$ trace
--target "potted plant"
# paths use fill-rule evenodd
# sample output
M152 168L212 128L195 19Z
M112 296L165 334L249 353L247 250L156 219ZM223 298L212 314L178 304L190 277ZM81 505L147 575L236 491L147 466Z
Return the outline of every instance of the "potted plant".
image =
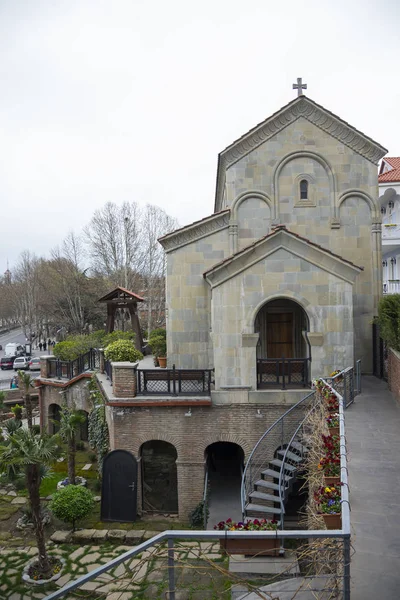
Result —
M162 335L158 335L153 337L152 337L150 342L153 354L158 358L159 366L162 368L166 368L166 364L167 360L166 356L167 352L166 343L166 338Z
M323 486L317 489L314 493L314 497L317 507L317 512L324 518L326 529L341 529L342 526L341 521L341 498L340 483L339 485L327 486Z
M331 413L326 419L327 424L330 436L339 436L340 432L339 421L339 413Z
M220 539L220 546L227 554L242 554L250 556L278 556L280 548L280 542L277 536L257 539L253 538L230 538L227 534L226 538ZM227 531L277 531L279 523L275 520L256 519L245 522L233 522L230 518L225 521L220 522L214 526L214 530Z

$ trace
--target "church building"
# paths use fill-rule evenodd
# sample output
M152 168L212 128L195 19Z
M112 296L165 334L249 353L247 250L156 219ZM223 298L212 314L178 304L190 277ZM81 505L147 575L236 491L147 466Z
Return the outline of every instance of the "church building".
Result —
M388 152L382 146L300 92L299 96L223 150L218 158L214 214L159 239L167 254L166 294L168 366L193 369L215 368L215 401L236 395L255 401L257 393L271 385L308 385L313 377L328 375L332 370L345 368L361 358L363 372L372 373L372 322L382 290L381 257L381 215L378 200L377 162Z

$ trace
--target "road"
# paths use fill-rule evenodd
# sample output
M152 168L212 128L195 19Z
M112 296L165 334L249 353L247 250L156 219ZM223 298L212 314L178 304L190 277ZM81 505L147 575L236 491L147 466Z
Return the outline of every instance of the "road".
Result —
M2 346L3 350L0 351L0 358L5 355L4 349L6 344L14 342L19 343L23 345L25 344L25 336L22 329L17 329L0 335L0 345ZM12 370L0 370L0 389L8 389L12 378L16 373ZM39 356L42 354L48 354L42 352L42 353L38 350L32 350L32 356ZM32 371L31 374L32 378L36 378L40 375L39 371Z

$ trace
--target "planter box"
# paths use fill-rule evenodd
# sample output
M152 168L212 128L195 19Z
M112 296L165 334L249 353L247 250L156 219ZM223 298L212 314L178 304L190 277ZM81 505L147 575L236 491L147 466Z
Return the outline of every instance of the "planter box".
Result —
M325 525L328 530L337 529L341 529L342 527L341 513L327 514L321 513L321 515L325 521Z
M328 428L329 434L332 436L339 436L340 434L339 426L335 427L332 427Z
M220 544L221 550L225 551L228 554L240 554L250 556L278 556L280 548L280 540L274 536L274 538L262 539L237 539L230 538L220 539Z
M324 476L325 485L328 486L336 485L340 483L340 477L338 476Z

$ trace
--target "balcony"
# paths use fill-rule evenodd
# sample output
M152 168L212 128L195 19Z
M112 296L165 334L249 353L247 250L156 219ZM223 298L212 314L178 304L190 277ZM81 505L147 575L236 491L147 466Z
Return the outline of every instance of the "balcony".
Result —
M389 294L396 294L400 293L400 280L396 279L391 279L393 280L384 280L383 285L383 293L384 295Z
M382 240L392 240L390 239L400 238L400 224L394 223L385 223L387 224L382 224Z

